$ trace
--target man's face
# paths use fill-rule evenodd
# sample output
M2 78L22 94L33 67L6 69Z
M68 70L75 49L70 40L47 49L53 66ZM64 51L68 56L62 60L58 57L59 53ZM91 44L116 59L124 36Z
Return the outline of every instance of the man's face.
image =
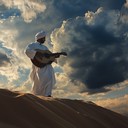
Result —
M37 40L37 41L41 43L44 43L46 38L44 37Z

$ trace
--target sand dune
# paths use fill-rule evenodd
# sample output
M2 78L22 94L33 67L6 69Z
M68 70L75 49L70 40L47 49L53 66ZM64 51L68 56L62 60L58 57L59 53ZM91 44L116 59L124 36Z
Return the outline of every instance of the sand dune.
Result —
M42 97L38 97L31 94L27 94L16 92L12 92L8 90L2 89L0 89L0 128L128 128L128 118L117 113L113 112L109 110L96 105L94 103L90 102L84 102L79 100L59 99Z

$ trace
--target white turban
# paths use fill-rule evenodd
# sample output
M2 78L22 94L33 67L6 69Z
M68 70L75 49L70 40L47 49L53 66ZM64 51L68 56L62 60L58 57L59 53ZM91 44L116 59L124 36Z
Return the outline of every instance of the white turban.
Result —
M35 35L35 39L37 42L37 40L46 36L45 30L44 32L43 30L39 32Z

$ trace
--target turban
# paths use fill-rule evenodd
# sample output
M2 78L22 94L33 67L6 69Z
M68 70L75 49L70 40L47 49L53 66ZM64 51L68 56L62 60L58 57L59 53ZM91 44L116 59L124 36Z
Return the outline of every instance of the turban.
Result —
M39 32L35 35L35 39L37 42L37 40L46 36L45 30L44 32L43 30Z

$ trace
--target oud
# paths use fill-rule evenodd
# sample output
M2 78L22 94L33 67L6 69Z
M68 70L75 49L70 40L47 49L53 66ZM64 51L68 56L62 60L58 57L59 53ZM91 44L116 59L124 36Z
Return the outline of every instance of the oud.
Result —
M36 66L40 68L41 68L47 65L52 63L52 61L53 63L56 58L59 58L60 54L61 55L67 56L67 53L65 52L61 52L53 53L48 50L46 50L34 49L38 52L37 53L33 59L31 59L31 62Z

